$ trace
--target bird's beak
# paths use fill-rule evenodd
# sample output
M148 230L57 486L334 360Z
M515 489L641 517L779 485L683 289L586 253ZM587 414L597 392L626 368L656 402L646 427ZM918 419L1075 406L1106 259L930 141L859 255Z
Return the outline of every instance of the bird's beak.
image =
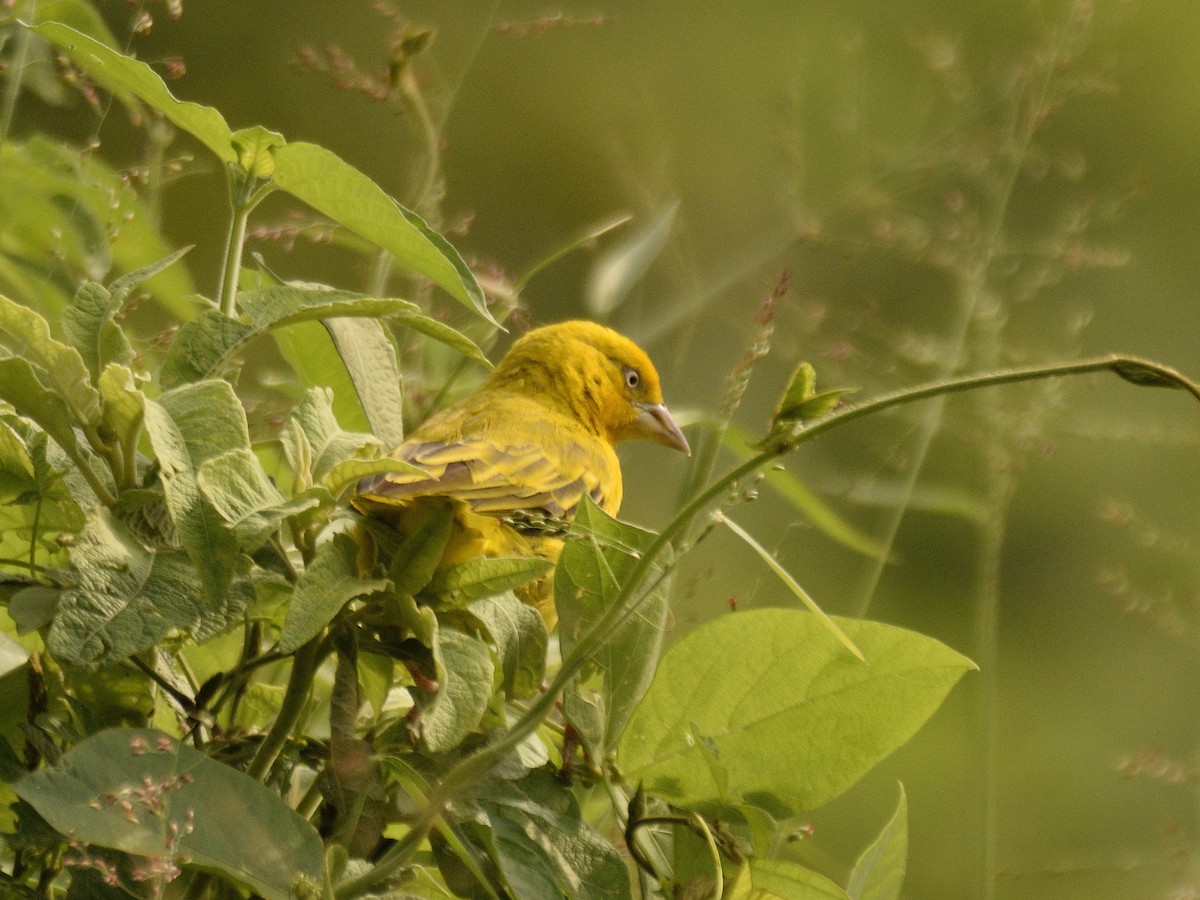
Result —
M665 404L635 403L638 413L637 423L643 437L680 451L689 456L691 455L690 447L685 436L673 418Z

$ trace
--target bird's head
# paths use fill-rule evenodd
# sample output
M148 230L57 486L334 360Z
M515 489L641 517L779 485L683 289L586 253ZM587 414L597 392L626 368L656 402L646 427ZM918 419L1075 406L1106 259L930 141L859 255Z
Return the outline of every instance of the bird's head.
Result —
M569 413L612 442L637 438L651 440L691 455L688 442L663 401L659 375L645 352L629 339L607 327L589 321L570 321L537 328L516 341L491 375L491 383L543 398L547 404Z

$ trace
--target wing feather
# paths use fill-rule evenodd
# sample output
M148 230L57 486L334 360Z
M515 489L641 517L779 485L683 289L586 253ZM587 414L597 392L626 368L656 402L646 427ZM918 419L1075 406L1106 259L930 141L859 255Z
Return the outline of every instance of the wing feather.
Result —
M454 410L452 415L434 418L390 454L422 469L425 475L388 473L363 480L358 493L367 501L387 504L423 496L449 496L466 502L475 512L496 515L535 510L558 518L570 518L585 493L603 508L615 510L619 506L621 485L619 467L613 449L569 420L549 416L544 409L513 408L512 404L494 400L483 409Z

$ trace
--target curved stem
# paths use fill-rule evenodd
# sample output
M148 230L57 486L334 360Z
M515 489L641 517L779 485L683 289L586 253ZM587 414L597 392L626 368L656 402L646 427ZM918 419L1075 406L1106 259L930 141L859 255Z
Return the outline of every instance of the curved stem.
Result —
M259 747L247 770L249 776L257 780L265 780L292 732L302 715L310 694L313 678L321 658L321 638L314 638L296 652L291 673L279 713Z

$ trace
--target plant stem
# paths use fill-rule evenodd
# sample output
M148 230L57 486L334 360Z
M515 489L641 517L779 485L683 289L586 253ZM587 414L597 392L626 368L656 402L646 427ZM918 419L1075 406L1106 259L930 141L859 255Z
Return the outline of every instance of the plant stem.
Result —
M578 641L547 690L539 695L506 733L453 766L429 794L427 808L402 843L388 850L372 870L339 886L335 896L346 899L381 882L407 864L414 841L424 838L448 803L483 777L534 731L551 712L557 700L595 652L633 614L650 592L642 588L653 566L696 517L719 502L741 480L826 431L883 410L916 401L999 385L1109 370L1132 382L1140 385L1171 387L1187 390L1200 402L1200 386L1169 367L1131 356L1111 355L1069 362L1027 366L953 378L887 393L875 398L839 408L817 421L800 426L797 432L763 450L734 467L691 500L646 548L610 605Z
M266 780L277 758L302 715L310 694L313 678L322 654L320 637L311 640L296 652L284 697L278 715L264 738L247 769L247 775L257 780Z
M235 316L237 311L236 294L249 217L252 211L270 190L269 185L256 189L256 179L244 172L231 173L231 219L222 266L218 302L219 309L227 316Z

